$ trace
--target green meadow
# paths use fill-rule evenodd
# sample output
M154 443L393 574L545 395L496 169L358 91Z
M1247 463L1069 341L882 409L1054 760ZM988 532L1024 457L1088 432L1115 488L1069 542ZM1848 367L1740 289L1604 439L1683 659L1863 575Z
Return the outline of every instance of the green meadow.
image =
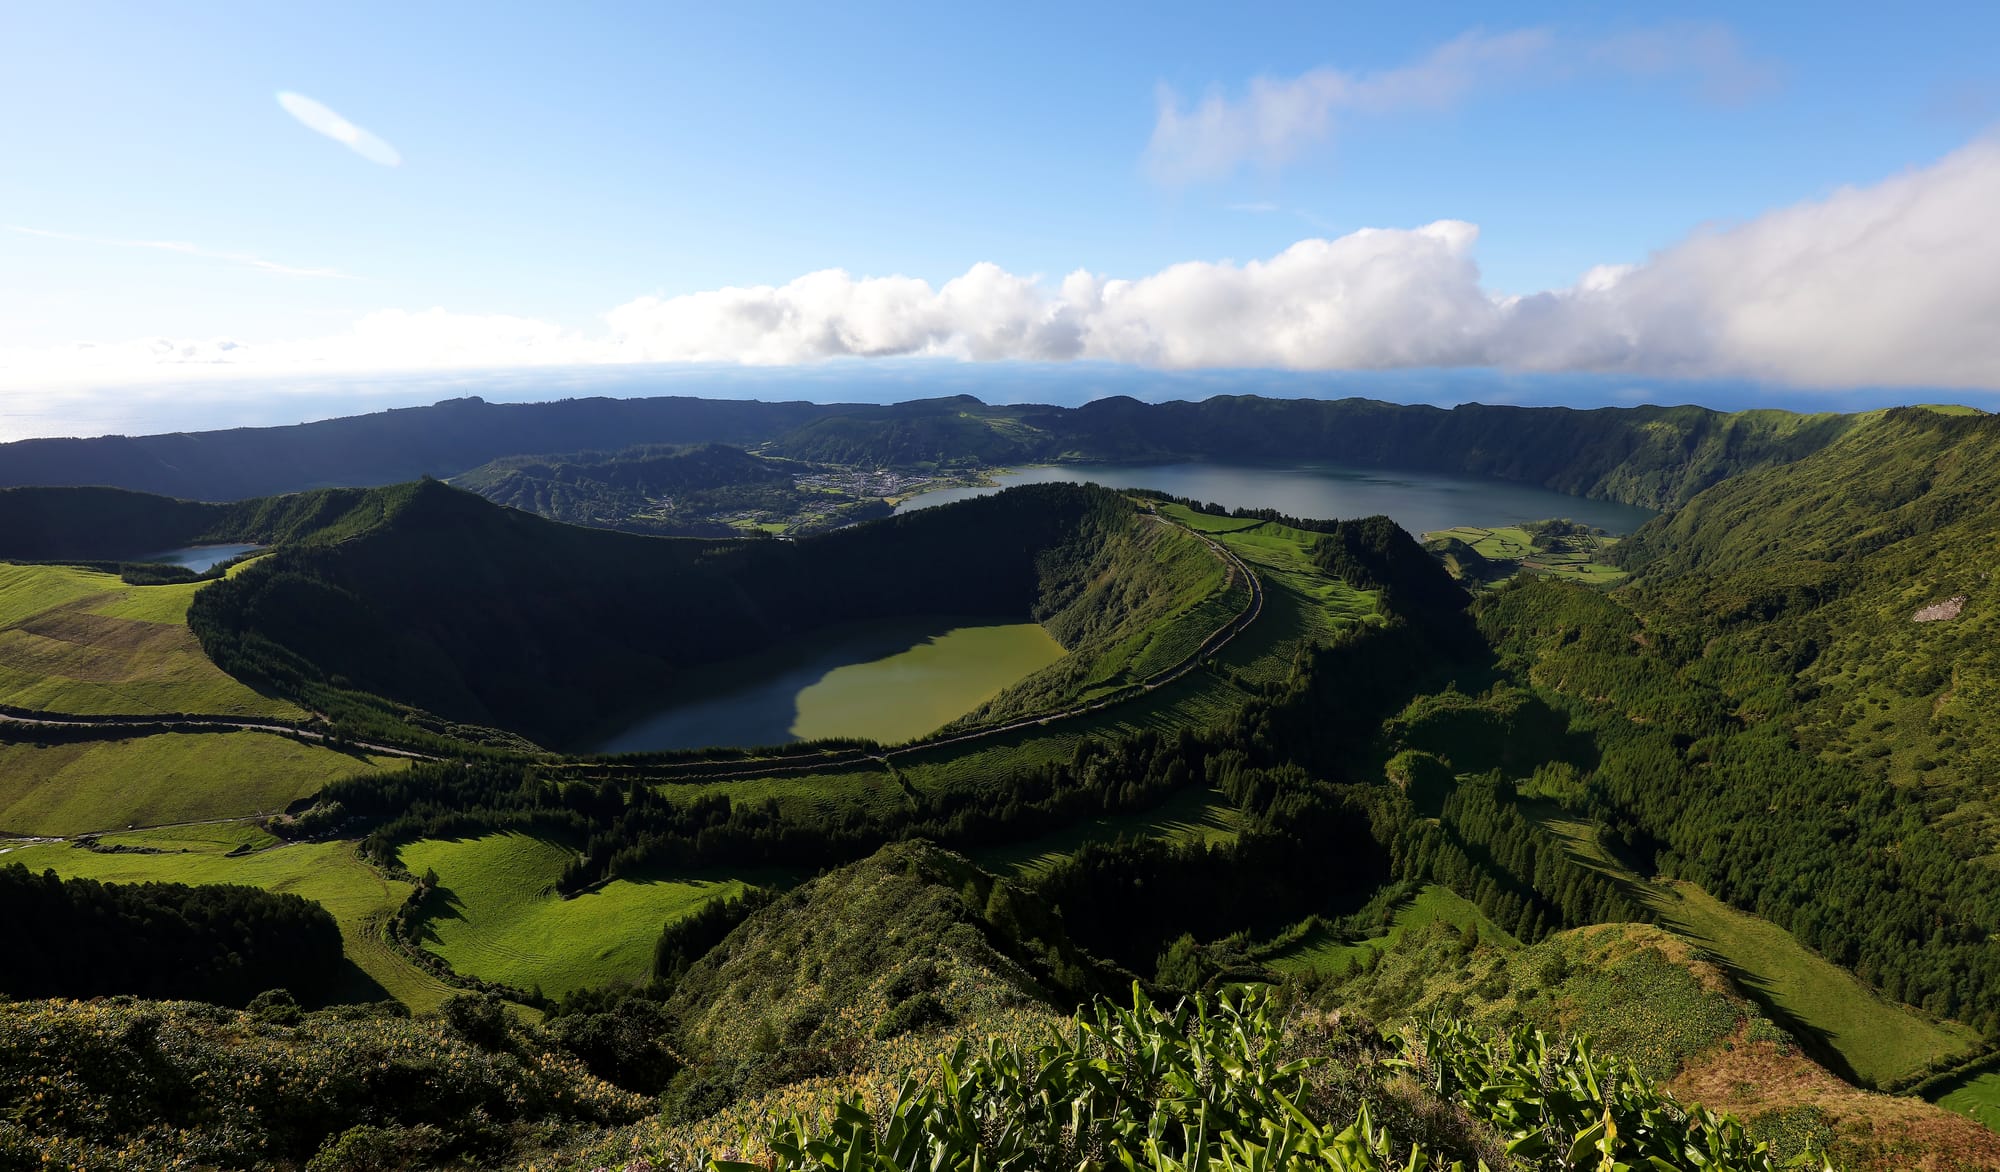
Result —
M1991 1129L2000 1132L2000 1072L1989 1072L1965 1081L1934 1101L1939 1105L1974 1119Z
M1265 962L1282 974L1313 972L1334 975L1346 973L1370 954L1380 954L1389 950L1411 931L1436 923L1448 923L1465 932L1477 928L1480 940L1509 947L1518 946L1518 941L1485 916L1475 905L1447 888L1431 884L1396 908L1386 932L1358 940L1344 940L1322 926L1311 930L1295 944Z
M386 878L361 860L352 842L284 844L254 827L241 823L107 835L101 841L163 853L99 852L60 842L15 846L0 855L0 865L20 862L36 873L50 869L65 877L83 877L105 882L132 883L239 884L303 896L322 904L340 925L345 955L355 968L349 974L347 995L358 1000L394 998L417 1010L432 1009L455 990L397 955L383 936L383 920L409 895L410 885ZM252 852L234 858L228 854L246 845Z
M1973 1051L1981 1042L1975 1031L1953 1022L1935 1022L1907 1007L1894 1004L1863 985L1857 978L1806 948L1776 924L1725 905L1692 883L1649 884L1655 894L1650 902L1665 926L1719 958L1736 983L1796 1034L1801 1026L1834 1053L1865 1083L1880 1085L1919 1069L1938 1058Z
M1881 1086L1943 1057L1970 1052L1980 1044L1976 1032L1954 1022L1937 1022L1911 1008L1887 1000L1847 972L1805 947L1777 924L1726 905L1692 882L1646 882L1602 849L1589 822L1565 815L1552 806L1531 807L1542 825L1561 836L1572 855L1622 880L1628 894L1644 903L1658 916L1660 924L1706 951L1775 1020L1865 1083Z
M317 792L327 781L365 771L406 768L406 759L343 751L269 732L160 733L129 738L45 744L0 742L0 832L23 835L67 835L137 825L143 826L282 811L289 803Z
M0 704L55 713L134 715L177 713L301 720L308 714L291 702L263 695L225 673L206 657L186 621L189 604L202 583L144 586L127 585L115 575L70 567L0 563Z
M995 873L1030 880L1076 851L1087 842L1147 838L1179 842L1219 843L1236 839L1242 813L1218 791L1192 788L1180 792L1152 809L1080 820L1049 835L976 853L972 860Z
M1603 560L1619 539L1592 535L1565 539L1572 549L1538 549L1531 534L1521 527L1488 528L1461 526L1422 534L1425 543L1453 539L1464 543L1501 572L1491 575L1489 581L1502 581L1517 571L1594 585L1611 585L1623 580L1628 572Z
M421 930L428 946L461 973L558 996L583 988L623 983L640 984L650 979L656 942L666 923L693 913L709 901L739 894L750 884L732 876L618 880L567 900L554 893L554 882L575 851L559 842L520 833L503 833L458 840L424 840L403 846L399 861L412 873L437 872L444 909L430 913Z

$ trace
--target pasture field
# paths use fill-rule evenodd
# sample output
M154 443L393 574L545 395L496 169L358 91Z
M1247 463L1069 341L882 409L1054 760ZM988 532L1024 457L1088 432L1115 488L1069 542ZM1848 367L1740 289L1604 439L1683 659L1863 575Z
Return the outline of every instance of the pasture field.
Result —
M346 752L272 733L232 732L162 733L127 738L46 744L0 742L0 832L22 835L66 835L138 825L144 826L281 811L291 802L313 794L329 781L369 770L406 768L407 759Z
M975 853L972 861L995 874L1025 879L1035 877L1091 841L1145 838L1184 842L1220 843L1233 840L1239 832L1240 812L1217 790L1188 788L1151 809L1081 820L1048 835Z
M664 924L692 913L711 900L737 895L751 884L740 878L719 876L635 880L620 879L566 901L555 894L553 885L575 850L557 841L519 833L503 833L456 840L423 840L403 846L399 861L414 874L436 871L446 911L431 913L421 930L428 944L459 973L561 996L582 988L649 980L657 941Z
M1666 927L1720 958L1724 969L1781 1024L1814 1037L1838 1055L1860 1080L1879 1085L1918 1069L1941 1056L1969 1052L1981 1043L1975 1031L1954 1022L1935 1022L1906 1007L1887 1001L1847 972L1810 951L1776 924L1723 904L1693 883L1649 884L1656 894L1650 902Z
M1283 975L1310 972L1335 975L1347 972L1369 953L1381 954L1395 945L1406 933L1439 922L1450 923L1463 931L1477 928L1481 941L1518 948L1519 942L1484 915L1475 905L1447 888L1431 884L1397 908L1386 932L1357 941L1343 941L1323 928L1316 928L1294 945L1265 962Z
M1938 1105L1967 1116L1996 1131L2000 1131L2000 1072L1988 1072L1966 1081L1934 1101Z
M1592 535L1567 539L1575 548L1559 551L1536 550L1531 535L1519 527L1486 528L1471 526L1460 526L1421 534L1424 542L1452 537L1472 547L1475 552L1506 571L1488 580L1496 583L1510 577L1515 570L1592 585L1611 585L1623 580L1628 572L1601 559L1619 539Z
M1378 595L1326 575L1312 561L1312 550L1321 535L1269 522L1217 517L1178 506L1163 506L1161 512L1176 522L1200 529L1230 549L1256 573L1265 587L1264 609L1257 621L1239 635L1218 657L1258 683L1282 678L1290 664L1291 652L1300 640L1324 641L1341 629L1360 623L1380 621Z
M239 884L301 895L323 905L340 925L345 956L353 965L346 993L352 1000L396 999L418 1011L433 1009L455 990L397 955L382 936L383 920L408 896L410 885L386 878L362 861L351 841L259 846L277 841L247 823L106 835L103 842L156 849L165 853L102 853L59 842L13 847L0 856L0 865L20 862L36 873L51 869L64 877L123 883ZM232 858L227 853L247 843L255 852Z
M1628 894L1653 910L1666 928L1711 954L1737 985L1764 1008L1766 1013L1822 1056L1823 1061L1858 1080L1880 1086L1942 1057L1969 1052L1980 1044L1978 1034L1957 1022L1935 1022L1912 1008L1890 1002L1847 972L1805 947L1777 924L1724 904L1693 883L1674 881L1646 882L1602 849L1590 824L1547 805L1528 807L1541 824L1561 836L1573 856L1622 881Z
M0 704L46 712L97 715L148 715L175 713L302 720L309 714L291 702L263 695L225 673L205 656L185 620L190 601L204 583L130 586L115 575L70 567L0 563Z

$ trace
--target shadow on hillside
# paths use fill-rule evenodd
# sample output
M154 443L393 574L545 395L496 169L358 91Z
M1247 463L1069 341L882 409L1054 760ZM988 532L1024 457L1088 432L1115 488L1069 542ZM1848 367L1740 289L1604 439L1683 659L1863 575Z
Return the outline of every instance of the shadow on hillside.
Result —
M1762 1013L1794 1038L1807 1056L1851 1085L1873 1089L1873 1081L1862 1079L1833 1043L1840 1035L1835 1031L1813 1025L1790 1013L1775 1000L1773 982L1736 964L1704 946L1700 951L1703 957L1722 971L1742 993L1758 1006Z
M449 887L439 882L424 901L422 919L416 930L417 942L422 945L442 942L434 926L440 920L465 920L463 912L464 901Z
M339 1005L359 1004L396 1000L393 994L356 964L351 958L343 957L340 967L325 996L309 1004L307 1008L316 1009Z

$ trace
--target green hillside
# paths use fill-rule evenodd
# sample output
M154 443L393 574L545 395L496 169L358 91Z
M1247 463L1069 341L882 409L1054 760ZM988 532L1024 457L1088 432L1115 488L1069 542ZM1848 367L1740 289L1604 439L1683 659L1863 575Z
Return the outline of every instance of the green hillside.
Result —
M734 878L634 878L615 881L571 899L560 898L554 887L575 851L563 844L519 834L498 834L457 841L424 840L400 851L401 866L415 875L435 871L440 885L417 932L457 973L561 998L582 989L647 982L652 976L655 946L663 926L692 914L708 903L741 894L746 884Z
M171 548L207 544L276 544L316 533L347 532L366 521L375 496L360 489L325 489L227 504L179 500L118 489L90 487L19 487L0 489L0 559L49 560L119 563Z
M1199 541L1149 519L1116 493L1083 486L1035 486L794 542L693 540L644 537L555 524L429 480L370 494L368 524L286 545L198 594L189 618L209 655L232 673L360 726L388 729L411 718L437 732L438 722L397 712L398 704L456 723L499 727L548 745L568 744L697 668L835 624L916 615L988 615L1036 619L1049 629L1084 669L1076 680L1039 676L1036 700L1053 703L1099 682L1146 672L1154 627L1180 618L1222 584L1216 560Z
M0 564L0 705L43 712L147 716L174 713L270 718L282 723L300 722L308 715L295 703L260 693L222 671L206 657L186 621L198 583L133 586L111 574L61 566Z

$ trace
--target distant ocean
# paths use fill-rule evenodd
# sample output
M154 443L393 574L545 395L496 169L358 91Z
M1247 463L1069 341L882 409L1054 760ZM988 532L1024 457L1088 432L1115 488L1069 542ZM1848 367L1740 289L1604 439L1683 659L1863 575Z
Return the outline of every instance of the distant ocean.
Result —
M879 403L967 393L991 403L1038 403L1071 406L1115 394L1154 402L1232 394L1325 398L1362 397L1445 406L1466 402L1571 407L1694 404L1724 410L1771 406L1800 411L1856 411L1903 403L1954 402L2000 411L2000 394L1887 387L1843 392L1792 389L1746 381L1649 379L1617 374L1533 374L1474 369L1316 372L1257 370L1163 371L1096 363L978 363L928 358L840 359L810 366L632 365L306 376L244 374L122 386L0 391L0 441L39 436L133 435L298 423L474 395L499 403L599 396L622 398L673 395L715 398Z

